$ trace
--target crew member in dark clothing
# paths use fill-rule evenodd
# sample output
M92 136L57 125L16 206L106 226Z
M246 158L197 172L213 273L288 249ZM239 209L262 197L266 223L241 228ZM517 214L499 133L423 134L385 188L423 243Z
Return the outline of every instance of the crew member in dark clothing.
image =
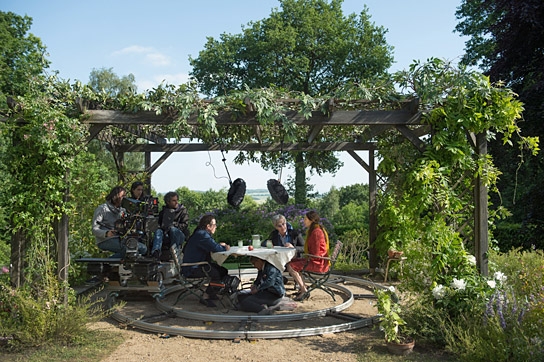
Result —
M220 283L228 273L227 269L215 263L211 262L211 253L230 250L230 246L224 243L217 243L212 236L215 232L217 226L216 221L213 215L204 215L200 220L197 227L184 246L183 255L183 263L195 263L205 261L209 263L208 265L182 266L182 274L188 277L201 277L209 275L211 279L211 282ZM201 302L209 307L215 307L214 299L217 299L218 287L208 286Z
M179 195L175 192L168 192L164 197L165 205L159 213L159 217L158 221L159 227L155 232L151 254L155 259L160 260L162 246L165 241L169 241L171 247L173 244L178 250L189 235L188 224L189 218L187 210L183 205L179 203Z
M282 273L278 269L268 262L259 258L251 256L250 261L258 270L257 277L249 290L240 292L237 296L239 303L239 309L244 311L253 312L260 314L272 314L277 308L285 293Z

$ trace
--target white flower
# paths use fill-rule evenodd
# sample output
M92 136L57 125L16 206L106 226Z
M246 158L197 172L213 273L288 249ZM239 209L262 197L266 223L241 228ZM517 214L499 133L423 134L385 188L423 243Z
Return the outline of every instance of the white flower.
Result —
M542 343L543 342L540 338L536 337L532 337L531 339L530 337L530 343L533 345L538 345Z
M466 282L462 279L458 279L454 278L450 286L454 289L457 290L464 290L466 286Z
M473 265L476 265L476 259L474 255L467 255L466 257L469 263Z
M389 286L388 289L391 293L395 293L395 287L393 286Z
M433 288L432 293L435 298L435 299L439 300L443 298L445 296L446 292L446 291L443 285L440 284Z
M488 279L487 284L490 288L494 288L496 287L496 283L495 280L489 280Z
M498 271L494 273L494 279L497 281L502 282L506 281L507 277L505 274L499 271Z

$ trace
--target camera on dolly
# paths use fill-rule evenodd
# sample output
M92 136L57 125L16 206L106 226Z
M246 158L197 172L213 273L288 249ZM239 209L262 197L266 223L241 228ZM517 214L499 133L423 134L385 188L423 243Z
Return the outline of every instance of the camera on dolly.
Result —
M138 243L140 242L148 246L152 238L152 232L156 229L158 210L158 202L157 198L149 197L144 201L128 198L124 198L121 205L126 211L115 224L115 229L120 237L121 241L126 249L125 259L128 261L134 261L141 257L138 252Z
M130 198L122 198L121 207L125 210L119 219L112 226L126 250L123 258L82 258L75 261L87 264L87 273L97 279L100 283L105 282L110 295L117 296L127 293L137 293L146 292L156 296L161 294L165 285L174 282L179 275L179 268L175 261L161 261L139 253L139 243L144 244L149 251L152 245L154 233L158 228L158 216L159 212L158 198L148 197L143 201Z

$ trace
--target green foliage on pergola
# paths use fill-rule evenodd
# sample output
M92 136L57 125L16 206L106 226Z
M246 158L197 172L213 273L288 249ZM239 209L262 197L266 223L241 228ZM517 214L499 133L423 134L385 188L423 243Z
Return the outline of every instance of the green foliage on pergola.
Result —
M512 92L500 85L492 85L482 74L456 69L438 59L425 64L414 64L409 71L396 74L395 79L400 86L411 87L411 93L392 92L394 83L348 85L325 97L316 97L269 88L238 91L211 100L201 99L194 85L161 86L144 94L126 93L113 98L77 83L71 85L53 78L32 82L34 91L17 99L16 105L7 111L3 132L14 140L14 146L2 159L11 175L10 188L1 203L11 206L13 230L23 231L32 246L55 244L51 223L61 220L62 215L73 214L77 202L65 193L88 180L78 176L94 171L85 161L85 141L97 135L114 147L125 147L124 151L146 145L129 144L151 136L156 141L153 147L179 146L185 138L199 140L207 147L244 150L242 146L257 145L245 157L254 157L258 152L278 150L280 146L305 135L307 142L295 146L307 150L320 150L316 145L350 143L351 149L377 149L381 161L377 171L380 178L388 182L374 192L379 194L380 206L379 235L375 240L389 246L401 242L406 249L413 243L434 243L439 239L459 238L459 223L464 224L472 217L473 209L460 206L473 203L472 193L456 186L460 180L481 179L483 186L492 190L498 173L489 156L475 150L474 139L501 134L506 144L520 131L515 121L520 118L522 108ZM537 139L519 138L521 147L537 150ZM96 120L105 113L116 116L107 124ZM427 127L432 137L424 137L417 133ZM419 99L419 109L405 107L414 104L414 99ZM122 119L133 119L131 126ZM374 117L384 117L381 123ZM169 139L173 145L161 141Z

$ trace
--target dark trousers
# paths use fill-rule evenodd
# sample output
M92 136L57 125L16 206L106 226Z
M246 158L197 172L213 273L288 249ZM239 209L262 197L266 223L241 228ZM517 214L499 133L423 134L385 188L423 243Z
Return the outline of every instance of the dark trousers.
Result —
M270 306L275 304L280 301L281 297L274 293L264 290L266 291L260 291L254 294L244 293L238 294L239 309L244 311L257 313L264 309L265 305Z

